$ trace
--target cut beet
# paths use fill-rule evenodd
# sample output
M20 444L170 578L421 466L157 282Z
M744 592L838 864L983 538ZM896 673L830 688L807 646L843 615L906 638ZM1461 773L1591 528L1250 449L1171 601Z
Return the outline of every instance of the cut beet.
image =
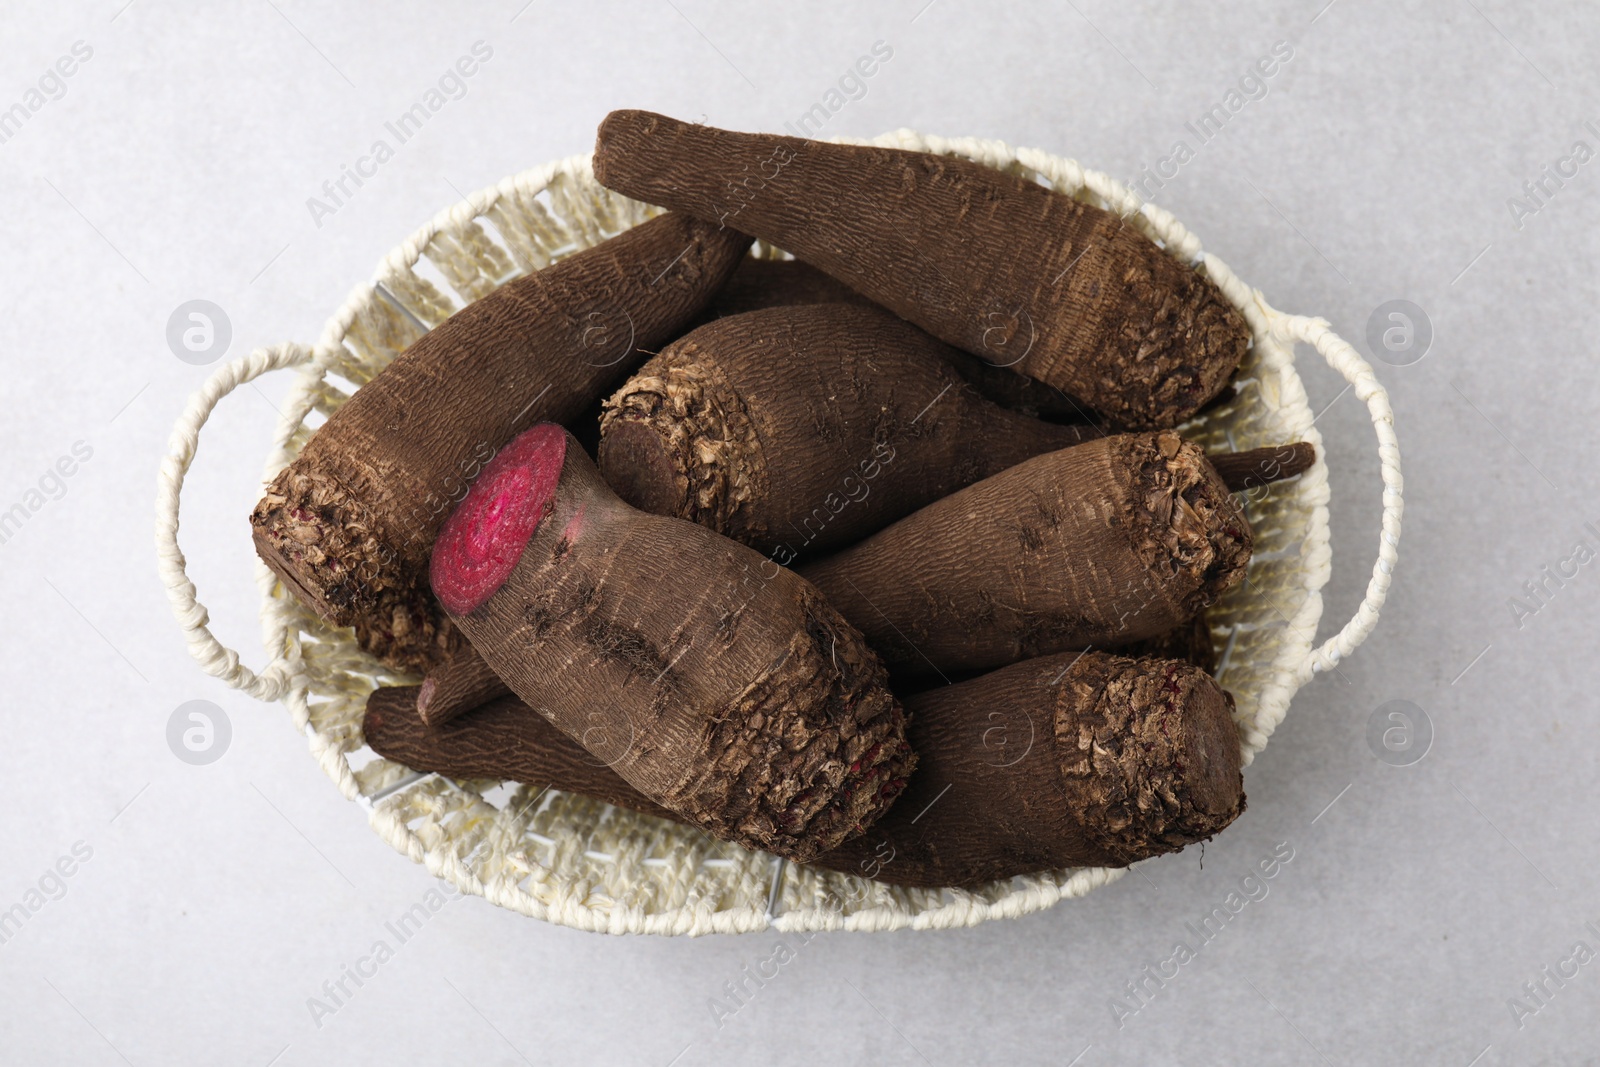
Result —
M801 861L838 844L873 821L896 796L915 760L904 738L904 717L875 653L810 584L755 551L689 522L642 513L619 500L575 440L556 426L540 426L521 435L488 465L436 542L431 576L439 599L490 673L644 795L719 837Z
M535 426L514 439L485 467L463 501L445 523L436 542L430 568L430 583L441 604L452 614L464 614L475 609L500 588L515 567L525 545L549 510L565 459L567 435L560 426L548 423Z

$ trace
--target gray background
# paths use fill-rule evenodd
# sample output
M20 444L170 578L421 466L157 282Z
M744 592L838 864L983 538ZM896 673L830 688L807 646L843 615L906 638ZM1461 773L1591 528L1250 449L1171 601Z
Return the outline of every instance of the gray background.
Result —
M0 331L6 410L0 425L0 511L45 482L53 494L0 549L6 732L0 748L0 910L18 902L77 841L93 855L0 951L0 1046L15 1063L698 1063L1593 1063L1600 961L1583 967L1519 1025L1507 1002L1581 940L1598 951L1600 825L1594 817L1596 562L1586 565L1519 626L1509 600L1571 551L1600 511L1592 430L1600 162L1591 162L1520 220L1507 202L1581 140L1600 150L1595 9L1486 0L1334 3L997 5L945 0L752 11L709 2L377 4L367 13L292 0L207 6L101 0L87 5L8 4L0 41L0 109L16 102L78 40L94 54L0 151ZM956 932L818 936L720 1028L708 1000L775 949L773 934L695 940L599 937L551 927L470 899L450 904L320 1028L305 1003L434 883L376 837L315 766L281 708L254 703L200 673L186 656L152 565L151 500L170 425L210 369L179 361L164 340L169 314L191 298L215 301L232 321L232 356L280 339L308 341L384 252L461 193L545 160L585 150L606 110L631 105L744 129L777 129L809 108L879 39L894 55L825 130L865 136L900 126L1041 147L1125 178L1154 163L1280 39L1294 57L1155 197L1281 309L1323 315L1358 345L1380 303L1407 298L1426 310L1437 337L1422 361L1378 368L1395 405L1409 504L1397 581L1377 635L1337 673L1309 685L1247 778L1250 811L1207 848L1148 862L1113 887L1038 915ZM220 637L261 663L246 517L286 379L281 374L224 402L188 489L182 541ZM1374 440L1362 407L1304 350L1305 373L1330 451L1334 562L1323 635L1358 604L1375 549L1379 495ZM320 228L305 204L478 39L494 54L454 100ZM1295 857L1199 956L1119 1028L1109 1003L1281 842ZM1380 763L1366 740L1373 710L1399 698L1422 707L1435 731L1427 757L1408 767ZM176 707L200 698L226 709L232 745L207 767L175 759L165 730ZM46 472L79 441L94 452L58 489Z

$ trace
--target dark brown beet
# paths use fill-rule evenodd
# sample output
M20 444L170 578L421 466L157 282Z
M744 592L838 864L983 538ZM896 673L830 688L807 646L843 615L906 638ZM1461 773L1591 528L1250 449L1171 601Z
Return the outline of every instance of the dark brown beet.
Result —
M1122 218L1004 171L956 157L721 130L642 111L614 111L600 124L594 156L595 177L618 192L753 234L811 264L950 344L1056 387L1088 403L1116 425L1134 429L1171 427L1185 420L1221 390L1249 346L1250 332L1242 316L1203 273L1174 259Z
M1159 635L1188 620L1243 577L1253 538L1244 514L1199 448L1167 431L1102 438L1032 459L942 499L836 555L799 568L867 637L897 677L992 667L1070 649L1111 647Z
M353 625L360 644L392 668L420 673L458 653L462 643L427 591L426 570L434 535L468 484L504 441L538 421L572 422L656 348L677 334L721 286L750 245L747 237L671 213L505 286L466 307L423 337L356 393L314 434L296 460L276 477L251 515L256 550L295 595L333 625Z
M615 497L569 433L546 423L518 436L488 465L437 537L429 574L438 600L490 668L519 696L573 738L607 737L601 757L640 792L717 836L802 861L870 825L899 792L915 760L904 740L904 712L888 691L883 667L864 641L808 583L744 546L689 523L639 512Z
M1055 425L1018 414L984 400L952 367L952 359L968 358L884 309L860 305L821 304L770 308L718 319L677 340L644 365L604 406L600 469L622 498L646 511L685 518L770 554L780 563L848 545L923 506L1034 456L1100 436L1088 427Z

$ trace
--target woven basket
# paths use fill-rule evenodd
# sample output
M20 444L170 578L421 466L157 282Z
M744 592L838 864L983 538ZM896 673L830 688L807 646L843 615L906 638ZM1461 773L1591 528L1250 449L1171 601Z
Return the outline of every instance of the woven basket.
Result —
M358 285L312 349L292 343L257 350L216 370L177 423L159 478L157 546L161 573L192 654L207 672L264 701L283 700L325 772L393 847L460 888L523 914L586 930L661 934L960 926L1032 912L1120 878L1125 871L1088 867L1015 878L971 891L904 889L797 865L710 839L695 829L569 795L493 781L451 781L379 759L364 746L361 724L365 700L375 685L417 680L393 677L356 647L350 631L329 628L291 597L258 560L264 638L272 663L258 675L211 635L177 544L179 496L203 426L220 397L271 369L300 368L265 472L268 480L293 458L319 423L425 331L497 286L637 224L657 211L598 186L587 154L528 170L443 211L382 261L373 284ZM864 143L961 156L1018 174L1119 214L1175 257L1206 272L1245 316L1255 338L1233 400L1183 428L1187 436L1209 447L1242 449L1296 440L1317 444L1317 461L1300 479L1252 493L1245 506L1257 538L1247 577L1208 615L1222 655L1217 677L1234 695L1245 763L1264 748L1298 687L1351 652L1371 631L1386 595L1400 531L1402 481L1389 401L1367 363L1322 320L1279 314L1175 220L1111 179L1064 158L978 139L947 140L901 131ZM1378 560L1357 615L1320 647L1312 647L1330 569L1327 472L1311 409L1293 363L1295 341L1311 345L1347 380L1370 411L1378 442L1384 489ZM416 270L424 256L454 296ZM754 255L780 254L757 244Z

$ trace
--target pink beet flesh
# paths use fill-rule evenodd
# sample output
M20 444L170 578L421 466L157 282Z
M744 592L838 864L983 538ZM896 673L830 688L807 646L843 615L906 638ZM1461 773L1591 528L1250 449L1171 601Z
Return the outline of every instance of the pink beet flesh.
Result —
M482 470L466 496L442 527L430 558L430 580L434 592L447 612L464 615L484 603L502 586L518 562L524 548L551 507L564 463L568 435L560 426L546 422L528 429L503 448Z

